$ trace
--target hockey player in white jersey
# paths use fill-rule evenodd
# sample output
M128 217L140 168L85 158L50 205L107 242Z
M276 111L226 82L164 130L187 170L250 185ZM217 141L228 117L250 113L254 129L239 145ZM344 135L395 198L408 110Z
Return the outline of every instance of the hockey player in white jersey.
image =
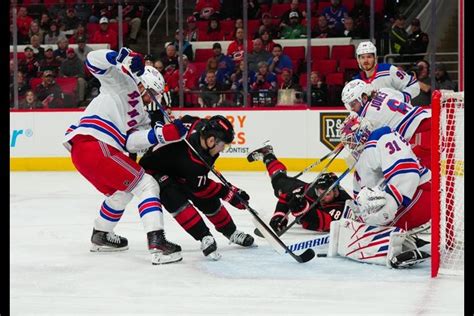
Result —
M424 166L430 168L431 163L430 146L431 115L421 107L413 106L407 102L403 102L403 93L390 88L382 88L375 90L373 86L359 79L355 79L346 84L342 92L341 98L347 110L357 113L357 115L369 121L373 129L375 129L386 126L397 132L408 141L414 144L413 150L415 154L421 161ZM417 139L413 137L415 134Z
M143 105L143 100L149 102L151 92L160 98L164 88L164 79L157 70L149 66L144 66L142 58L127 48L122 48L119 53L106 49L96 50L89 53L85 62L89 70L101 83L100 94L90 103L77 124L70 126L66 133L64 144L71 153L72 162L80 173L101 192L106 196L95 221L91 239L93 252L110 251L122 251L128 249L128 242L126 238L116 235L113 231L128 204L135 195L138 200L139 214L146 233L153 264L171 263L182 260L181 247L166 240L158 184L141 166L127 156L126 152L136 152L152 146L161 146L181 140L186 132L186 128L178 119L171 124L150 126L150 119Z
M430 181L431 175L430 171L421 165L411 149L407 141L396 131L391 131L389 127L384 127L372 130L369 121L352 116L341 128L342 141L344 145L351 153L357 161L355 165L353 193L357 204L352 207L354 221L345 214L345 219L331 225L331 239L330 254L338 254L358 261L365 262L383 264L394 267L400 267L422 261L430 256L418 249L420 241L408 235L406 231L419 227L430 220Z
M393 65L384 63L378 64L377 61L377 50L374 44L368 40L359 44L356 50L356 57L361 70L359 74L355 75L353 79L359 79L372 85L374 89L389 88L400 91L403 95L403 101L409 102L420 93L420 86L415 76L407 74L407 73Z

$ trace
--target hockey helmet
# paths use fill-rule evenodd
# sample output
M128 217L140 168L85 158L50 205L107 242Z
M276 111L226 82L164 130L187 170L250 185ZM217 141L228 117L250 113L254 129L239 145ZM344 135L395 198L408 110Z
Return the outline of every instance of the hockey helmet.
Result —
M369 121L366 119L357 116L351 115L346 118L346 119L341 126L340 131L341 137L341 141L346 148L350 150L352 155L357 159L362 151L371 133L372 127Z
M344 105L348 111L353 111L351 103L356 100L363 104L362 95L366 93L369 97L372 89L370 85L359 79L354 79L345 85L341 94L341 98Z
M321 175L321 176L315 183L315 188L318 189L326 190L327 189L338 179L337 175L334 173L325 173ZM338 189L338 185L334 187Z
M359 44L356 50L356 57L358 58L360 55L365 54L370 54L368 53L374 54L374 57L377 58L377 51L376 47L372 42L368 41L364 41Z
M155 95L160 95L164 92L165 86L165 81L161 73L155 68L151 66L145 66L144 73L139 77L142 84L146 90L152 90Z
M207 139L208 137L213 136L223 141L224 143L229 144L233 141L235 134L232 123L228 119L221 115L215 115L206 121L201 131L201 135Z

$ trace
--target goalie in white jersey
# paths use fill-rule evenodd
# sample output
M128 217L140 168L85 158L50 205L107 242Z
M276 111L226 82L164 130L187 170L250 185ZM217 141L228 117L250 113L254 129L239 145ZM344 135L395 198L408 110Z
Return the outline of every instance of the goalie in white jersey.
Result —
M120 219L128 203L136 196L138 200L139 214L148 239L148 246L154 264L174 262L182 260L181 247L166 240L163 227L163 218L158 185L154 178L145 173L144 169L129 157L125 152L135 152L153 146L161 146L181 140L187 131L179 119L167 125L158 124L152 128L148 114L144 109L143 102L150 102L150 92L160 99L164 85L164 79L154 67L144 66L142 57L123 47L119 53L111 50L103 49L90 52L85 62L89 70L101 82L100 93L89 105L76 125L71 125L66 133L64 144L71 153L72 162L80 173L101 192L106 196L95 221L91 239L93 252L106 251L122 251L128 249L128 242L126 238L114 234L113 230Z
M357 113L359 117L364 118L369 121L373 129L375 129L386 126L397 132L408 141L414 145L413 150L416 156L420 159L423 166L430 168L431 162L430 140L431 120L431 115L421 107L415 106L403 101L403 93L390 88L382 88L375 90L373 86L359 79L355 79L346 84L342 92L341 98L347 110Z
M391 88L402 93L404 102L409 102L420 93L420 86L415 76L409 74L393 65L384 63L378 64L377 61L377 51L375 45L369 41L359 43L356 51L356 55L359 66L361 70L353 79L359 79L371 85L376 89L385 88Z
M352 208L356 221L347 218L331 225L331 255L338 254L356 260L364 262L384 264L395 267L403 266L408 263L412 264L426 259L429 255L417 249L416 240L409 236L405 231L411 230L429 222L431 214L430 205L431 175L430 171L421 165L405 139L397 132L385 126L372 131L369 121L352 116L341 128L342 141L344 145L356 159L353 191L356 203Z

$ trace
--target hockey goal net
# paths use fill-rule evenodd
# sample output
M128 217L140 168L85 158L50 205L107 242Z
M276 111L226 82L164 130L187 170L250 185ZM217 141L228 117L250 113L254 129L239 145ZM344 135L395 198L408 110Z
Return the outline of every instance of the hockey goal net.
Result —
M432 214L432 278L438 274L463 275L464 271L464 139L464 93L445 90L441 90L433 92L432 103Z

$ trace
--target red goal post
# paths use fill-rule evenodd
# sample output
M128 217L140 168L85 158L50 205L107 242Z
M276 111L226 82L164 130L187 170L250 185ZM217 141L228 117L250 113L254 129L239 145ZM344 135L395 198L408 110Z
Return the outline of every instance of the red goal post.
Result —
M432 239L431 245L432 255L432 278L439 274L464 275L464 93L447 90L435 90L432 96L432 171L432 223L431 227Z

